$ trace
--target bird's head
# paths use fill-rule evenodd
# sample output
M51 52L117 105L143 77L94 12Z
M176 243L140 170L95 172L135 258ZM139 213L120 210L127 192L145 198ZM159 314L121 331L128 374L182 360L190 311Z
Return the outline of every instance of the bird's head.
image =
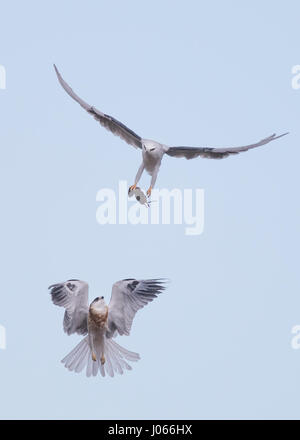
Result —
M106 304L104 300L104 296L102 296L95 298L92 302L90 306L90 308L94 309L99 310L103 309L106 305Z

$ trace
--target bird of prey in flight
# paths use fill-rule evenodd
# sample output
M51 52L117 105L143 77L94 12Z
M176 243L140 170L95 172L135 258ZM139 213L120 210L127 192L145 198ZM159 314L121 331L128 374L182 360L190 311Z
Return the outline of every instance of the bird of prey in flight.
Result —
M88 299L88 284L83 281L72 279L65 282L54 284L49 287L52 298L54 304L65 308L63 324L64 331L69 335L75 333L86 336L61 362L71 371L80 372L86 367L86 373L88 377L97 375L100 370L102 376L108 375L113 377L115 372L121 374L126 370L132 369L128 362L134 362L140 359L139 354L127 350L115 342L114 338L118 335L129 335L131 330L133 320L138 310L142 308L164 291L165 287L165 281L161 279L151 279L145 280L125 279L117 282L113 285L109 305L105 303L103 296L95 298L89 306Z
M214 159L220 159L264 145L287 134L285 133L278 136L275 134L265 138L256 143L239 147L221 147L221 148L207 147L168 146L153 140L145 139L141 137L122 123L113 117L102 112L79 98L71 88L64 80L55 65L54 66L57 76L60 83L66 92L76 101L103 126L114 134L119 137L132 146L142 151L142 162L136 175L134 184L130 187L130 191L135 189L145 169L151 176L151 183L147 192L148 198L151 194L151 191L155 184L162 159L165 154L174 157L190 159L198 157Z
M129 188L128 195L130 197L135 196L136 200L141 204L147 207L149 207L151 202L148 201L146 196L142 190L137 186L133 189Z

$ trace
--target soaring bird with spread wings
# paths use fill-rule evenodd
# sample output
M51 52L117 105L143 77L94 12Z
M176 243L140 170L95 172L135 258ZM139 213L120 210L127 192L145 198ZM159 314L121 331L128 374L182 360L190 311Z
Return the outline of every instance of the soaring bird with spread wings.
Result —
M139 354L127 350L115 342L113 338L118 335L129 335L136 312L157 297L165 288L165 281L160 279L139 280L131 279L124 279L113 284L110 302L107 306L103 296L95 298L89 306L88 297L88 286L86 282L72 279L62 283L54 284L49 287L53 303L66 309L63 322L64 331L69 335L75 333L87 336L61 361L70 371L81 372L86 366L86 376L95 376L100 372L103 377L106 373L113 378L115 372L121 374L126 370L132 369L128 362L134 362L140 359Z
M239 147L223 147L219 148L209 147L191 147L181 146L175 147L162 144L153 140L145 139L141 137L122 123L113 117L104 113L92 106L88 104L76 95L69 85L65 82L55 65L54 66L59 81L66 92L76 101L103 126L117 136L118 136L126 142L136 148L142 150L142 162L137 172L134 184L130 187L130 191L135 189L145 169L151 176L151 183L146 195L150 196L153 188L155 184L163 156L166 154L172 157L191 159L198 157L216 159L220 159L264 145L287 134L285 133L278 136L273 134L256 143Z

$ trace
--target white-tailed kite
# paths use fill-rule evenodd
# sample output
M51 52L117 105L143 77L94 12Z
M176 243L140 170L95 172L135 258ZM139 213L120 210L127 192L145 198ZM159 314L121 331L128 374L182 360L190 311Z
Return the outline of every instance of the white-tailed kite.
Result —
M112 339L118 335L129 335L136 312L157 297L165 288L165 281L161 279L138 280L132 279L125 279L117 282L113 285L110 302L107 306L103 296L95 298L89 306L88 297L88 284L83 281L72 279L65 282L54 284L49 287L53 303L66 309L63 322L64 331L69 335L75 333L87 336L61 361L70 371L81 372L86 366L86 376L95 376L100 372L103 377L106 373L113 378L115 372L121 374L126 370L132 369L128 362L134 362L140 359L139 354L129 351L118 344Z
M114 134L122 139L129 144L142 150L142 163L139 168L134 183L130 188L131 190L135 189L139 181L144 170L145 170L152 176L150 186L146 193L149 197L156 181L162 158L166 154L173 157L183 157L187 159L192 159L200 156L204 158L220 159L264 145L287 134L285 133L278 136L273 134L256 143L239 147L223 147L219 148L209 147L189 147L183 146L175 147L162 144L153 140L145 139L141 137L122 123L113 117L103 113L87 103L77 96L71 88L63 79L55 65L54 66L59 81L66 92L76 101L103 126Z

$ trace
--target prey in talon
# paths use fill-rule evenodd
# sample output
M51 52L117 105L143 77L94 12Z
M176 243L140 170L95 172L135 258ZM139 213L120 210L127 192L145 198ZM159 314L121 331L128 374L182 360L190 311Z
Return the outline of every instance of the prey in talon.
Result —
M133 188L135 189L130 189L133 187L130 187L128 191L128 196L131 197L135 196L136 200L141 204L146 206L149 207L151 202L148 202L147 198L143 191L138 187Z

